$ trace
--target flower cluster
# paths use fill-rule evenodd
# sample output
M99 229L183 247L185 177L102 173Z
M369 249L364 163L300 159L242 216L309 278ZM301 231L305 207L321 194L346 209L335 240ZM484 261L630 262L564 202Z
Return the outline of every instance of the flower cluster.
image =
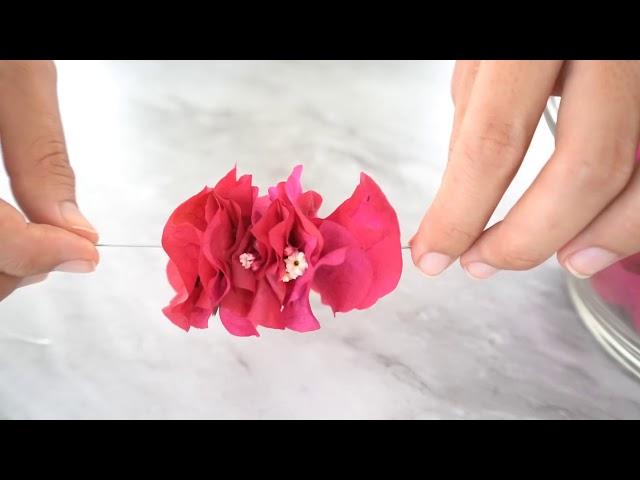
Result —
M172 322L185 330L191 327L206 328L210 317L216 313L227 330L237 336L259 335L257 326L306 332L318 329L319 324L311 309L309 298L311 289L319 293L323 304L330 306L334 313L368 308L397 287L402 269L400 234L396 213L377 184L364 173L351 197L324 219L317 216L323 198L315 191L303 191L300 180L303 167L297 165L287 180L269 189L266 195L260 197L248 174L236 179L236 169L231 170L214 188L206 188L179 206L170 217L163 232L162 245L169 257L167 276L177 294L163 311Z

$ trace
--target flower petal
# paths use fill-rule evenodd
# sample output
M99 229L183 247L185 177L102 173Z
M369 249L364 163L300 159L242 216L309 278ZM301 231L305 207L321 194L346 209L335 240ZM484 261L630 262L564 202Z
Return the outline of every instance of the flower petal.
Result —
M204 189L178 206L171 215L167 223L167 225L173 226L183 224L189 224L199 230L204 231L206 227L205 210L205 206L208 199L208 196L212 189L208 187L204 187Z
M217 196L229 200L238 205L243 213L247 218L251 215L253 204L258 192L258 188L252 186L252 175L243 175L236 181L236 166L230 172L217 183L213 190Z
M252 211L251 222L254 225L260 220L267 210L271 204L271 200L268 195L266 195L257 198L254 203Z
M309 300L309 290L308 287L306 295L302 295L295 301L289 302L282 311L282 319L287 328L299 332L307 332L316 330L320 328L320 326L312 311Z
M297 205L304 216L308 218L312 218L316 217L318 211L322 204L323 199L321 195L314 191L310 190L301 194L298 199Z
M292 172L286 181L278 183L277 185L268 189L270 200L274 201L278 199L283 200L287 199L292 203L297 203L298 197L302 194L301 177L303 167L301 164L294 167Z
M343 226L331 221L327 220L322 223L320 230L325 240L325 248L320 261L313 273L312 288L320 294L322 303L330 306L334 312L346 312L358 308L370 291L373 280L373 268L365 252L359 247L357 239Z
M222 324L231 334L238 336L259 336L258 332L252 323L245 317L241 316L226 308L222 307L219 312L219 316Z
M208 306L207 302L202 300L207 298L205 294L203 298L203 289L201 284L197 283L191 292L188 292L182 281L182 277L173 263L169 262L167 269L167 275L171 284L177 293L168 306L162 310L166 317L176 325L188 332L190 327L205 328L212 313Z
M269 328L284 329L285 325L281 316L281 303L269 284L266 279L262 279L258 284L254 299L248 317L252 324L257 325L261 325Z
M201 237L202 233L189 224L172 225L168 224L165 228L162 242L165 251L181 276L184 284L189 292L193 287L198 275L198 259L200 254Z
M346 228L355 238L360 247L366 254L372 269L372 280L369 291L356 308L363 309L370 307L380 298L394 290L399 282L402 270L402 256L400 238L400 229L396 213L379 187L370 177L362 172L360 182L351 197L338 207L326 220L334 222Z

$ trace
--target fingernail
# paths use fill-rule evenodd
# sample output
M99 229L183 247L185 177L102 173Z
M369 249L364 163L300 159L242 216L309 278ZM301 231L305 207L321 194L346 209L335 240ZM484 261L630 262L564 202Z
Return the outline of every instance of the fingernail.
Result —
M565 268L576 277L583 279L588 278L614 263L614 262L620 258L617 254L598 247L590 247L573 254L565 261Z
M39 283L45 280L48 276L48 274L41 274L39 275L35 275L23 278L19 283L16 288L20 288Z
M479 262L473 262L468 264L464 267L465 271L472 277L475 279L486 279L490 277L496 273L499 270L485 263Z
M71 261L63 263L59 265L54 269L55 271L73 273L90 273L94 271L96 266L95 262L87 261L79 261Z
M452 263L453 259L447 255L435 252L431 252L423 255L419 260L418 265L421 271L427 276L432 277L439 275L441 273Z
M95 243L98 241L98 234L95 229L84 216L73 202L65 201L60 204L60 212L65 221L69 223L72 229L76 230L78 234L83 236L91 241Z

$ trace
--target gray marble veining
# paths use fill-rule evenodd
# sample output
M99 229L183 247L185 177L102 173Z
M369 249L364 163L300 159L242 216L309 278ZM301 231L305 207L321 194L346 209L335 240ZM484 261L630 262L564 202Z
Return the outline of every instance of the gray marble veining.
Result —
M260 339L234 338L213 318L209 329L184 333L165 319L160 311L172 294L164 276L165 256L161 250L103 249L101 266L93 276L53 274L46 283L20 290L0 304L0 418L563 418L640 418L640 386L603 353L575 315L565 290L562 270L552 260L528 273L504 272L485 282L471 280L456 265L438 279L428 279L415 270L406 251L405 270L398 289L369 310L335 317L314 298L312 304L324 328L311 334L263 330ZM176 204L224 174L235 163L264 188L285 177L296 163L304 163L303 184L324 194L326 214L351 193L362 169L378 180L399 213L404 240L409 239L438 185L445 164L452 113L449 84L452 62L342 62L59 62L60 96L70 154L78 177L80 205L108 243L157 243L167 216ZM502 217L551 153L553 140L542 122L523 167L491 221ZM28 344L13 335L49 339L49 345ZM8 198L6 179L1 179L0 196Z

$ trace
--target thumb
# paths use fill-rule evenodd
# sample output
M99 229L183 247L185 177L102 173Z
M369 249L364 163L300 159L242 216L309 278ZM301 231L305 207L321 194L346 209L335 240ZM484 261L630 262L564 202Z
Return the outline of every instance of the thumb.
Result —
M74 173L69 163L58 105L56 86L56 72L53 62L1 62L0 68L3 79L0 90L0 132L5 163L15 198L22 210L32 222L56 226L73 232L95 243L99 240L97 232L80 211L76 203Z
M0 273L13 277L23 278L46 273L54 270L78 273L88 273L94 271L99 259L99 255L94 245L87 239L63 229L49 225L27 223L19 212L6 202L0 200Z

